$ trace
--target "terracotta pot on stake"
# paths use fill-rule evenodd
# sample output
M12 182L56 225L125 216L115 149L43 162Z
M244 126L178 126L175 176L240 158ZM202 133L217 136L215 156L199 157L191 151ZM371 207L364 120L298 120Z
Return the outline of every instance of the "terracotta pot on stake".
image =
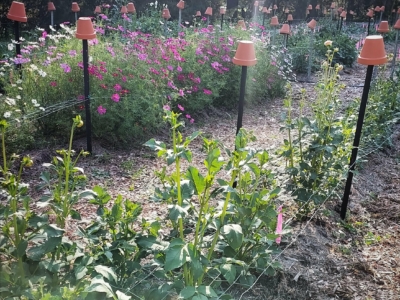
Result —
M179 11L178 24L178 34L181 30L182 14L182 10L184 9L184 5L185 5L184 1L180 0L177 5Z
M330 7L332 9L330 10L331 14L331 22L333 20L334 10L336 6L334 2L333 1Z
M351 156L349 165L349 169L343 197L342 200L341 211L340 215L343 220L345 219L348 205L352 182L357 156L362 130L368 97L374 66L383 64L387 62L387 58L385 50L383 38L382 36L373 35L366 37L364 45L358 58L358 63L368 66L359 111L355 134Z
M259 5L259 3L260 2L256 1L254 3L254 18L257 18L257 13Z
M380 11L380 7L378 6L377 6L374 8L374 12L377 13L381 12ZM374 18L374 22L373 24L375 27L376 22L376 18Z
M398 38L400 27L400 19L398 19L393 27L396 31L395 43L394 54L392 61L391 72L390 78L393 79L394 72L395 68L396 58L398 46Z
M14 21L14 27L15 41L17 41L16 46L16 56L21 55L21 46L19 42L20 40L20 27L19 22L26 23L27 21L26 13L24 3L13 1L7 15L7 18ZM21 69L21 64L19 64L15 66L17 69Z
M77 22L78 16L77 18L77 14L80 10L80 8L77 2L73 2L72 4L71 11L72 9L72 13L73 11L75 15L75 22Z
M126 31L126 20L125 18L128 11L126 6L122 6L120 10L121 15L123 19L124 31Z
M308 60L308 66L307 77L307 81L310 82L311 70L313 56L312 54L313 48L313 44L315 28L317 23L313 18L307 25L310 29L311 30L310 37L310 44Z
M134 4L131 2L129 3L128 3L126 7L127 7L127 12L132 15L131 30L132 32L133 28L133 22L134 14L136 11Z
M236 135L237 135L242 127L242 123L244 104L245 89L246 83L247 71L247 67L256 65L257 61L255 54L255 50L253 42L249 41L239 41L238 47L235 55L232 61L235 65L242 66L239 101L238 112L237 126Z
M221 23L221 32L223 28L223 22L224 16L226 13L226 7L222 6L220 7Z
M287 40L290 33L290 28L289 24L283 24L282 28L281 28L279 33L284 35L284 46L286 49L287 45Z
M82 54L83 56L84 88L85 106L86 125L87 145L87 151L92 154L92 143L91 120L90 104L89 91L89 76L88 65L89 61L88 46L88 40L96 38L96 34L94 30L92 22L90 18L81 17L77 22L76 31L76 38L82 40L83 48Z
M56 9L53 2L48 2L48 11L50 11L51 19L51 23L50 23L53 28L54 24L54 12Z
M292 21L293 23L293 18L292 14L289 14L287 17L287 21L291 27Z
M210 7L208 7L205 12L205 15L207 15L207 27L209 24L209 20L211 15L212 17L212 8Z
M374 11L371 9L370 8L367 14L366 14L368 18L367 33L367 37L370 33L370 25L371 19L372 19L374 15Z
M272 32L272 44L274 44L275 33L276 29L279 25L278 17L276 16L274 16L271 18L270 25L271 26L273 27Z
M276 12L276 11L278 8L276 4L274 5L273 6L273 16L275 16Z
M264 28L265 24L265 20L266 14L269 14L269 12L268 8L264 6L262 10L263 16L263 21L262 25Z
M315 7L315 10L317 11L317 15L316 13L317 17L318 17L320 13L320 6L318 3Z
M385 6L381 6L380 9L380 18L379 22L383 21L382 20L382 17L385 10Z
M171 17L169 10L170 9L164 8L162 12L162 17L165 21L164 22L164 31L166 35L168 32L167 22Z

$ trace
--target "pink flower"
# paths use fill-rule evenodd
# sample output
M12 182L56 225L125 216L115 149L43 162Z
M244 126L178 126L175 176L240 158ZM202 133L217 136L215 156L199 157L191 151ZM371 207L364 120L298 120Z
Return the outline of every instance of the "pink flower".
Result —
M104 115L106 112L106 108L105 108L101 106L100 105L97 109L97 111L100 115Z
M283 216L281 212L282 211L282 207L281 205L278 209L277 226L276 230L276 234L282 234L283 220ZM280 244L281 240L281 236L280 236L276 238L276 243L279 244Z
M182 89L180 89L179 92L179 96L183 97L184 95L184 93Z
M50 84L51 86L56 87L57 86L57 82L54 81L50 82Z
M45 38L47 37L47 33L48 32L44 31L42 33L42 38L46 39Z
M120 101L120 97L119 94L116 93L111 96L111 100L115 102L119 102Z
M191 119L190 122L192 125L194 123L194 119Z
M118 92L119 90L120 92L122 88L121 85L117 84L114 85L114 90Z
M203 89L204 94L209 95L213 94L212 93L212 91L207 89Z
M174 67L170 65L168 65L167 68L168 70L173 71L174 69Z
M188 114L186 114L186 118L189 119L191 119L191 116Z
M182 72L182 68L179 66L178 65L177 70L178 72Z
M168 105L164 105L163 108L164 110L168 110L169 111L170 110L170 106Z
M179 104L178 103L178 108L182 111L184 111L184 107Z

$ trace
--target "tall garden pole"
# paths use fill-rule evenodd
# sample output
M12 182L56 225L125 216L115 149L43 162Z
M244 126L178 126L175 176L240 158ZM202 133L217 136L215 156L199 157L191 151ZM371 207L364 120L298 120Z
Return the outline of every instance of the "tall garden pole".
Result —
M226 13L226 7L222 6L220 7L221 23L221 30L223 30L223 24L224 16Z
M313 46L314 40L313 42L314 37L314 33L317 22L313 19L306 25L311 29L309 49L308 63L307 80L308 81L310 81L311 73L312 61L313 57L312 56Z
M126 6L122 6L120 12L123 19L124 29L125 32L126 30L126 18L125 18L127 13L128 13L127 7Z
M19 23L21 22L26 23L27 21L26 13L24 4L20 2L13 1L7 15L7 18L14 21L14 30L16 45L16 55L18 58L21 54L20 35L20 27ZM16 64L16 69L21 69L21 64ZM20 75L22 75L21 72Z
M53 28L54 26L54 12L56 9L53 2L48 2L48 11L50 11L51 19L51 23L50 23Z
M170 17L171 19L171 16L168 8L164 8L162 11L162 17L165 21L164 22L164 30L166 36L168 32L167 22Z
M344 10L343 10L340 15L340 24L339 31L341 31L343 23L344 18L346 18L347 14L348 13Z
M259 3L260 2L256 1L254 3L254 20L258 20L256 19L257 17L257 13L259 5Z
M77 23L77 18L78 20L77 14L80 10L80 8L77 2L73 2L72 4L72 8L71 9L73 13L74 11L75 17L75 23Z
M254 46L253 42L249 41L239 41L238 47L235 55L232 61L235 65L242 66L239 101L238 112L237 126L236 135L237 135L242 127L242 122L244 106L244 102L245 90L247 74L247 67L253 66L257 63L257 59L256 59Z
M271 19L270 24L271 25L273 29L272 30L272 44L274 44L275 35L276 27L280 25L279 24L278 17L277 16L273 16Z
M179 11L178 24L178 29L177 27L178 33L181 31L182 13L183 8L184 10L184 5L185 5L184 1L180 0L177 5Z
M82 17L77 21L76 32L76 38L82 40L83 50L82 54L83 56L84 88L85 106L86 126L87 148L88 153L92 153L92 133L91 126L92 128L91 119L90 103L89 92L89 75L88 66L89 62L88 45L88 40L96 38L96 36L91 19L86 17Z
M287 40L290 33L290 28L289 24L283 24L282 28L281 28L279 33L284 35L284 48L288 47L287 46Z
M385 6L381 6L380 9L380 18L379 22L383 21L382 20L383 14L385 10Z
M127 4L127 8L128 14L129 12L132 16L131 27L131 32L133 29L133 22L134 14L136 11L134 4L131 2Z
M207 28L209 25L209 20L211 15L212 17L212 8L210 7L208 7L205 12L205 15L207 15Z
M395 44L394 53L392 61L391 72L390 78L393 79L394 72L395 68L396 59L398 46L398 38L400 27L400 18L399 21L398 19L393 27L396 31Z
M332 2L331 6L330 9L331 7L330 13L331 11L331 21L333 21L333 18L334 10L336 6L334 2Z
M344 220L346 216L347 208L349 201L349 199L355 167L361 135L368 97L374 66L386 63L387 59L382 36L373 35L366 37L364 45L358 58L358 63L368 66L360 106L356 129L350 161L348 175L342 200L342 204L341 208L340 217Z

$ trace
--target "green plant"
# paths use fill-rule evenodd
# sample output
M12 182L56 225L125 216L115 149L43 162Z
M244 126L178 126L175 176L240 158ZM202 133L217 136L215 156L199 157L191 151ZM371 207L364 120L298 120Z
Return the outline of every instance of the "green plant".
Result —
M241 130L236 138L235 151L225 150L229 160L224 160L217 142L203 138L206 156L204 162L205 174L195 167L189 166L186 172L182 172L180 160L184 159L190 162L193 155L187 146L200 134L196 132L184 140L178 129L184 124L178 120L179 114L167 110L165 118L172 126L172 149L167 148L166 144L152 139L145 144L156 151L159 157L164 157L168 165L175 164L175 169L172 174L168 175L165 168L157 173L164 187L157 188L154 199L165 201L169 204L168 218L173 227L167 239L161 240L145 237L138 239L138 243L141 247L146 246L141 251L150 251L164 267L165 275L176 283L167 287L155 289L150 292L149 297L163 297L174 290L184 299L196 299L196 297L217 297L219 282L215 279L221 276L231 284L240 275L240 282L249 284L255 280L250 270L266 267L272 252L276 250L275 241L276 212L272 201L280 190L274 188L273 175L263 167L268 161L268 152L247 148L247 143L255 137ZM219 173L224 167L230 174L230 180L218 179ZM271 264L269 273L273 275L273 270L278 264ZM210 200L218 201L219 205L215 207L211 205Z
M56 216L56 224L62 228L66 227L66 221L69 216L75 219L80 219L80 214L72 208L80 199L92 195L92 191L76 191L75 189L77 184L86 178L83 172L83 169L76 166L78 160L81 155L87 156L89 153L82 150L73 161L74 150L72 148L74 129L83 126L83 122L81 119L80 114L73 119L68 150L58 150L57 152L63 156L55 156L52 163L48 163L42 164L50 170L42 173L40 178L45 182L43 186L49 189L50 195L43 196L41 200L43 207L49 205ZM51 171L54 177L51 179Z

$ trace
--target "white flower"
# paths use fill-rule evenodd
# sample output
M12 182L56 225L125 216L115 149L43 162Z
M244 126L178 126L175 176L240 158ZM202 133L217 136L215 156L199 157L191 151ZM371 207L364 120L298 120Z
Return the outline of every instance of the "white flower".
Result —
M19 90L23 90L23 88L22 87L18 87Z
M19 41L25 41L25 40L22 36L21 38L20 36Z
M39 70L38 69L38 68L35 64L31 64L30 67L33 71Z
M39 107L40 110L45 111L45 108L41 107Z
M5 102L9 105L12 106L14 106L16 103L15 99L7 97L6 98Z
M42 77L46 77L47 75L47 73L42 70L39 70L38 72Z
M57 31L53 28L54 27L50 25L49 27L51 31Z
M17 84L21 84L22 82L21 78L20 80L19 78L16 82Z
M3 118L9 118L11 116L11 112L7 112L9 111L5 112L3 116L5 117Z
M11 51L14 49L14 45L12 44L8 44L8 50Z
M37 27L37 30L42 31L44 31L44 29L39 27Z
M11 84L12 87L16 87L16 84Z
M15 97L19 100L22 98L20 97L22 96L18 95Z
M332 45L332 41L330 40L328 40L324 42L324 45L327 46L327 47Z

